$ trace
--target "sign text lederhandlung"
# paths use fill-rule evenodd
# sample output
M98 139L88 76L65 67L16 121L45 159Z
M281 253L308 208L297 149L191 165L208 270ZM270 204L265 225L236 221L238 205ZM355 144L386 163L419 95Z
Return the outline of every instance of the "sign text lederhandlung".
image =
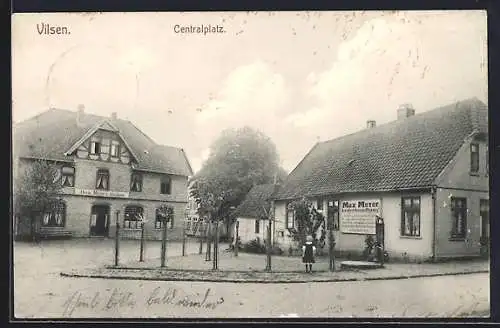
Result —
M342 233L361 234L375 234L375 217L380 214L380 200L348 200L341 202L340 215L340 229Z

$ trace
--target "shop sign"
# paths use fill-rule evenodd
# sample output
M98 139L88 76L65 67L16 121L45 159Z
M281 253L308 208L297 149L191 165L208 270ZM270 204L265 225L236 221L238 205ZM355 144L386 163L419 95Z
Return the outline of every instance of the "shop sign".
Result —
M101 190L83 189L75 188L74 190L74 194L77 195L94 197L98 197L119 198L128 198L130 193L126 192L114 191Z
M373 235L376 233L375 227L376 225L376 216L380 215L381 203L379 199L373 199L369 200L346 200L340 202L340 229L342 233L354 234Z

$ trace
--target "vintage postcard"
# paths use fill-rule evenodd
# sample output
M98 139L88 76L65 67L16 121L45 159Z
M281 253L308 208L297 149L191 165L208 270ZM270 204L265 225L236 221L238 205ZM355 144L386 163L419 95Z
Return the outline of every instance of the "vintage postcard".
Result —
M62 13L13 14L12 18L13 262L13 314L16 319L121 318L299 318L489 318L490 312L487 24L485 11L381 11Z

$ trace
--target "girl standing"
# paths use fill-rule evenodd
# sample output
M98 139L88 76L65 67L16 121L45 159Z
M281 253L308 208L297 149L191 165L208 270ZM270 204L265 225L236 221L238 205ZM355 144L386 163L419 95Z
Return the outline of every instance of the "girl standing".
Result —
M313 239L311 235L307 236L305 244L302 247L302 261L305 265L306 269L306 272L312 273L312 264L315 263L315 258L314 258L316 250L316 248L313 243Z

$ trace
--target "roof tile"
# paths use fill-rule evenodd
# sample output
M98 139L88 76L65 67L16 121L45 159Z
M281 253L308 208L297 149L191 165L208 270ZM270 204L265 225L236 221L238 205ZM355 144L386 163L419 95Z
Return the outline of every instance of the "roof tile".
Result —
M37 156L42 153L44 158L53 160L72 161L71 157L65 156L64 153L90 129L100 122L108 119L119 131L137 157L138 163L136 168L148 171L155 171L170 174L186 176L192 175L192 171L185 153L181 148L166 146L157 144L129 121L120 119L113 119L86 113L77 122L77 112L60 109L51 109L13 126L13 155L23 157Z
M324 194L372 191L380 191L427 187L433 184L436 178L454 156L465 140L474 131L487 133L487 106L475 97L466 100L372 128L321 143L317 143L286 179L274 196L277 199L290 199Z

